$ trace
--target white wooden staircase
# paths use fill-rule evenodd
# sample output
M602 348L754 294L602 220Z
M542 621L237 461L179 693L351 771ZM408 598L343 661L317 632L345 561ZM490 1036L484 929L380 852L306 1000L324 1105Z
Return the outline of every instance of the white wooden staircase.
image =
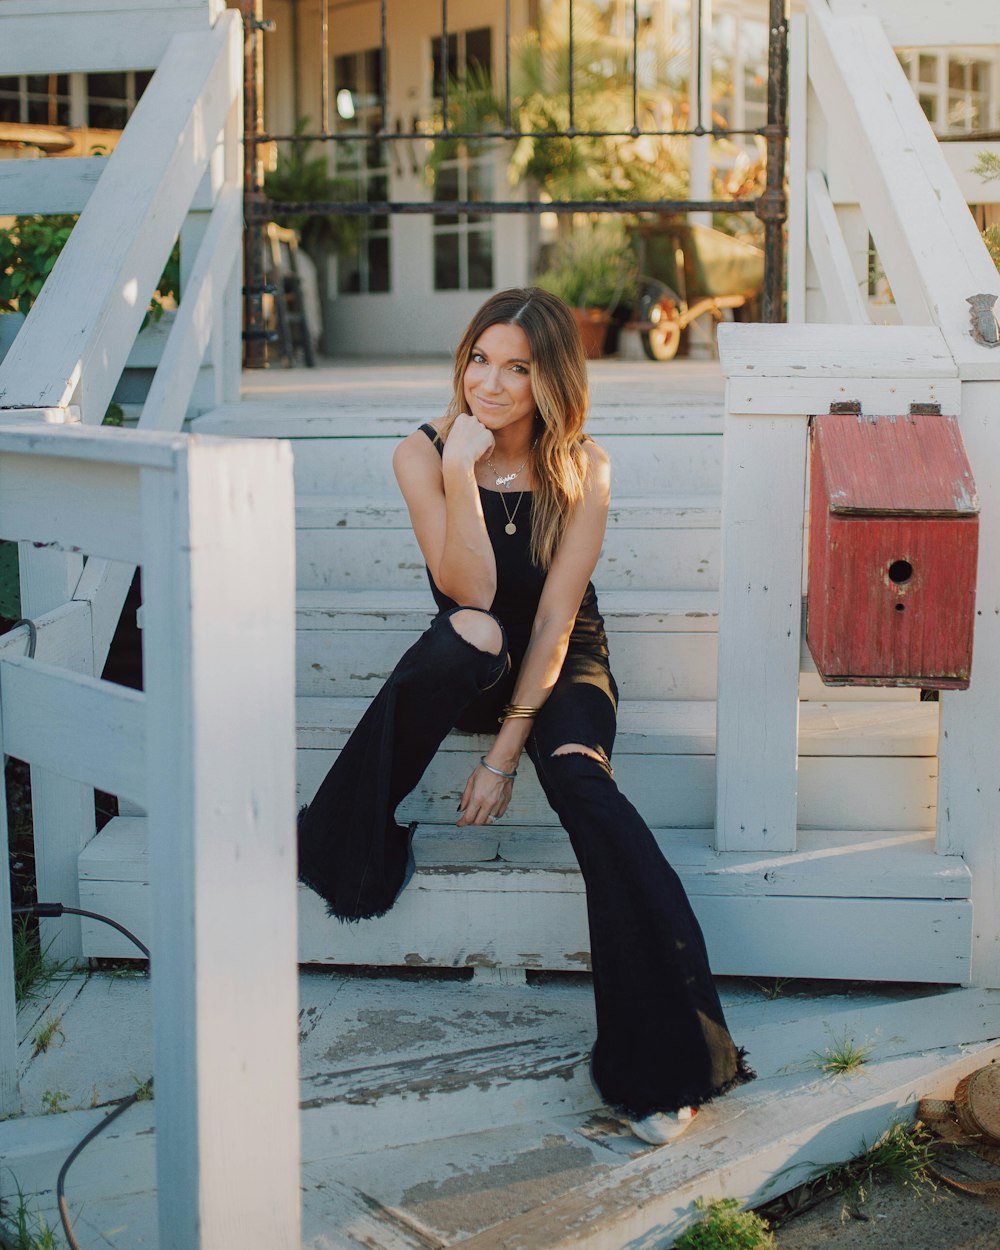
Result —
M616 483L607 539L595 577L622 697L615 775L650 823L693 897L718 973L961 982L967 977L971 919L969 875L961 858L934 853L937 704L918 702L915 692L824 689L806 659L802 679L798 848L793 854L717 853L713 843L716 632L718 613L722 381L716 365L678 365L672 369L611 362L593 367L595 397L590 428L612 457ZM275 375L252 386L248 398L198 419L197 432L239 437L290 438L294 452L297 492L299 797L309 799L372 695L433 613L425 571L390 470L395 441L443 409L449 369L443 364L335 369L310 377L308 396ZM527 767L501 829L455 829L456 800L484 741L453 733L402 813L418 822L416 879L387 919L347 927L327 918L316 895L300 890L300 958L303 963L468 966L480 969L584 969L589 959L582 884L567 841ZM145 821L139 816L115 820L81 855L81 895L88 907L115 915L144 932L147 888ZM86 954L128 956L126 946L105 926L84 927Z

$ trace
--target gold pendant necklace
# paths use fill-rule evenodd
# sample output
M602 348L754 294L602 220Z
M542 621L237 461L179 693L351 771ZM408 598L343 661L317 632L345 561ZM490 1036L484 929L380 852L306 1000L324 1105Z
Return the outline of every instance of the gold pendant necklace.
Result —
M523 498L524 492L519 492L518 500L512 512L508 509L504 492L499 492L507 519L507 523L504 528L507 535L514 535L517 530L514 520Z

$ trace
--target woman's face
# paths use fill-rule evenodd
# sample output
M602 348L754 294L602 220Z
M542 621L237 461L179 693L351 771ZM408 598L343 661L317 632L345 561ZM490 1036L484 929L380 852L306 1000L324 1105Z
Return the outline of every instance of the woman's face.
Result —
M531 385L531 352L527 336L519 326L497 323L482 331L474 344L464 375L465 398L471 412L480 422L493 432L509 430L523 422L530 424L534 419L536 408Z

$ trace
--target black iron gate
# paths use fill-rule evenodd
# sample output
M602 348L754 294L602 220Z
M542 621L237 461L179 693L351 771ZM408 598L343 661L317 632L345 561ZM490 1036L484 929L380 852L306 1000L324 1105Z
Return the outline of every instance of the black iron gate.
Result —
M273 26L263 18L263 0L241 0L246 31L244 71L245 160L244 169L245 233L245 364L250 368L266 366L268 333L264 325L263 300L265 293L264 230L274 215L361 216L404 214L463 214L620 213L753 212L764 226L765 271L761 305L763 321L777 322L783 318L785 192L784 188L787 127L787 0L769 0L767 123L761 128L742 130L705 126L702 75L699 71L693 94L698 125L685 129L642 129L639 125L637 56L638 0L632 0L632 127L623 131L577 129L574 124L573 0L568 7L568 76L569 124L565 130L521 131L512 125L510 0L505 0L504 59L504 126L496 130L456 130L449 125L448 0L441 0L441 125L439 130L388 128L387 0L380 0L380 114L382 125L378 132L330 130L329 0L320 0L320 130L311 133L267 134L263 122L263 37ZM766 146L766 185L762 195L752 199L708 200L673 199L653 200L385 201L273 202L265 195L257 154L260 144L282 141L289 143L413 140L487 140L670 137L731 137L735 135L763 136ZM696 0L697 28L702 39L701 0Z

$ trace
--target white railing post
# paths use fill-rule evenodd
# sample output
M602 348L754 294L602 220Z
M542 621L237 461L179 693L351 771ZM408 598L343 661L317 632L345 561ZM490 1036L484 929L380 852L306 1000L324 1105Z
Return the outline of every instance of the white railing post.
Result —
M143 482L145 691L150 706L148 807L151 855L153 982L156 1036L157 1155L161 1250L205 1250L238 1245L245 1250L299 1250L299 1222L294 754L294 512L290 453L286 444L250 441L237 445L193 440L174 474L146 471Z
M797 821L797 752L803 516L807 423L804 415L747 414L737 397L745 378L736 380L732 338L720 336L720 357L728 379L723 447L722 541L716 748L716 848L721 851L753 850L777 852L795 850Z

